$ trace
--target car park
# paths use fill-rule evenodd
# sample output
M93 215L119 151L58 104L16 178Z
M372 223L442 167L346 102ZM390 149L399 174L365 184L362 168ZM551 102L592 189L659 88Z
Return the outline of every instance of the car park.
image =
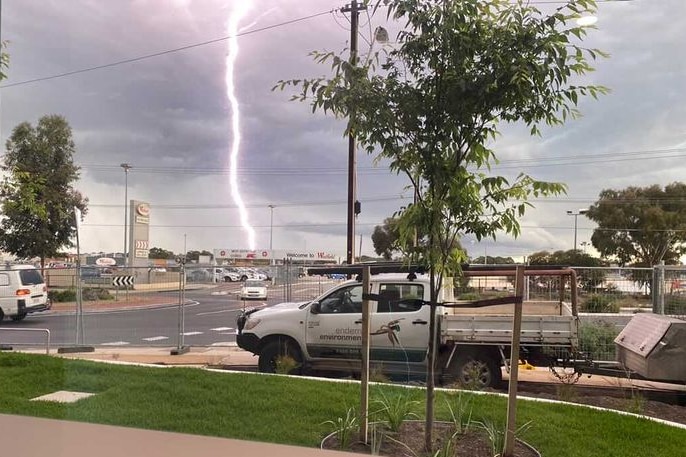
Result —
M240 298L245 300L248 299L267 299L267 286L265 282L260 280L246 280L243 284L240 290L239 295Z
M7 264L0 268L0 322L6 315L16 322L23 319L30 313L44 311L50 308L51 304L48 298L47 286L39 270L30 265L15 265Z

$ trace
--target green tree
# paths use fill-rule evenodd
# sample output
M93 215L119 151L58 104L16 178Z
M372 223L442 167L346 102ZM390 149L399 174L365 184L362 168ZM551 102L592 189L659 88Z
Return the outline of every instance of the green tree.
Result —
M187 252L186 256L186 260L189 262L198 262L201 255L210 257L210 259L213 259L213 255L211 252L204 250L202 251L192 250Z
M510 257L492 256L481 256L473 259L470 259L470 263L475 264L489 264L504 265L508 265L515 264L515 260Z
M293 99L311 101L313 109L348 118L346 133L353 134L366 151L388 161L393 172L406 175L416 196L416 202L401 210L399 216L399 244L413 260L427 263L430 269L431 311L427 377L426 448L432 448L434 405L434 374L437 333L435 314L438 294L444 277L461 274L460 266L466 259L465 251L453 247L461 235L470 234L478 240L501 233L520 234L519 219L530 205L528 198L562 193L563 184L543 182L522 174L513 179L493 174L490 167L497 161L492 145L498 134L498 121L526 123L533 135L539 133L539 124L557 125L578 114L575 108L579 96L587 94L594 96L605 91L603 87L578 85L578 76L592 70L588 60L599 53L572 43L586 34L585 28L571 25L578 12L593 8L593 1L579 0L566 2L550 15L543 14L533 7L507 0L379 0L375 6L386 6L387 15L406 27L398 34L396 47L383 50L359 65L333 53L313 53L315 60L332 65L333 77L279 82L275 87L297 86L300 92ZM427 242L414 247L415 229L426 234Z
M392 260L394 252L404 257L411 255L416 244L425 245L428 243L428 236L419 228L415 228L410 234L412 239L408 246L405 245L400 242L401 233L400 232L400 218L396 216L385 219L383 225L377 226L372 234L372 241L374 245L376 253L380 255L386 260ZM453 239L452 244L447 247L448 250L462 249L458 239Z
M606 189L601 192L598 201L588 209L586 216L598 224L591 238L592 243L602 256L615 259L621 264L639 267L652 267L663 261L667 264L678 264L681 256L686 253L686 187L685 183L675 182L662 188L658 185L643 187L631 187L621 190Z
M79 167L74 164L73 157L75 150L71 129L67 121L60 115L48 115L41 118L35 128L27 121L16 126L6 144L6 152L0 168L7 173L0 187L3 216L0 237L0 248L20 258L39 257L44 268L45 258L54 256L63 248L73 246L72 239L76 230L74 211L75 206L86 214L88 201L72 185L79 177Z
M565 251L559 250L554 252L543 251L535 252L528 257L528 264L533 265L581 267L577 269L577 279L583 289L590 291L604 282L606 277L605 271L595 268L607 266L607 262L583 252L579 250L569 250ZM552 279L543 277L531 277L530 280L534 286L541 283L546 284L553 280Z
M381 226L376 226L371 236L375 252L386 260L391 260L394 252L398 251L398 240L399 236L397 224L397 219L393 218L386 218Z
M176 255L171 251L166 250L162 248L153 247L149 250L148 257L150 259L175 259Z

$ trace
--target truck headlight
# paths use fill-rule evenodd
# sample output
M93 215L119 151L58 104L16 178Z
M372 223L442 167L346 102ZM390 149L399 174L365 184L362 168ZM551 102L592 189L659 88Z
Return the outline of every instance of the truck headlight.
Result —
M245 324L244 330L250 330L257 326L260 322L261 320L257 318L249 318Z

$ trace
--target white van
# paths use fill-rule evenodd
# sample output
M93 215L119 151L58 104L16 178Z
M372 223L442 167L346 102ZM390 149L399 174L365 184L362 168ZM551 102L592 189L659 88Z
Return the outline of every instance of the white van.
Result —
M30 265L16 265L6 264L0 267L0 322L6 315L16 322L24 319L30 313L44 311L51 307L45 282L40 272L34 267Z

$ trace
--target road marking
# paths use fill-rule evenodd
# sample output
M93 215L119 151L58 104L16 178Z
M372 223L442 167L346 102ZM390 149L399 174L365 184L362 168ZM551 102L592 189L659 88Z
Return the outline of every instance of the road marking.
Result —
M211 295L217 296L218 295L228 295L229 293L229 291L221 291L217 292L211 292Z
M156 341L169 339L169 337L165 336L154 336L156 337L143 338L144 341Z
M235 310L219 310L221 311L217 311L198 313L196 314L197 316L208 315L223 313L232 312L237 311Z
M193 331L191 332L187 332L183 333L184 336L188 336L199 335L203 334L203 332Z
M221 332L218 334L223 335L230 335L235 336L236 334L236 332Z
M121 341L117 341L115 342L109 342L101 343L101 345L106 346L122 346L131 344L129 342Z
M216 347L232 347L238 345L234 342L215 342L217 343L212 343L211 346Z
M229 330L233 330L233 328L229 327L219 327L217 328L213 328L209 330L211 330L220 332Z

